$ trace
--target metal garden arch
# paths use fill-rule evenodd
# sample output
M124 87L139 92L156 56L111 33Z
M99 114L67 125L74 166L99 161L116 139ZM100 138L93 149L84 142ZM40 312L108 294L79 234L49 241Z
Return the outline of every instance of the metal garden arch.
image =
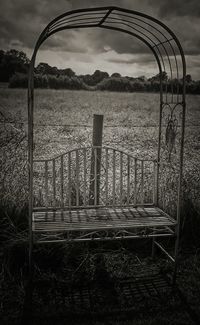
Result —
M160 21L143 13L116 7L97 7L70 11L59 16L49 23L38 38L30 64L28 91L28 122L29 130L28 134L29 154L29 194L30 266L31 268L33 241L43 243L47 242L101 240L150 237L153 241L153 251L155 245L161 249L174 264L174 282L176 277L178 246L179 242L180 222L181 190L183 159L185 113L185 83L186 67L184 54L179 41L172 31ZM137 158L118 150L108 147L94 148L79 148L47 160L33 160L33 121L34 99L34 68L37 52L44 41L57 32L76 28L101 28L126 33L142 41L152 52L158 65L159 73L160 106L157 159L151 161ZM95 192L93 206L88 206L87 188L88 184L86 167L88 163L88 158L92 154L86 150L92 150L96 158L99 148L103 157L101 163L105 164L104 173L101 178L105 185L100 204L97 203ZM43 206L34 206L34 167L44 180L41 186L45 197ZM166 236L171 236L175 238L175 251L172 257L158 241L158 239ZM151 190L147 187L145 191L145 173L151 176ZM72 202L71 192L74 185L75 191L75 203ZM67 172L62 165L66 159ZM64 193L64 185L66 179L67 193ZM149 203L149 190L152 196ZM110 176L109 168L113 171ZM115 195L118 190L119 198Z

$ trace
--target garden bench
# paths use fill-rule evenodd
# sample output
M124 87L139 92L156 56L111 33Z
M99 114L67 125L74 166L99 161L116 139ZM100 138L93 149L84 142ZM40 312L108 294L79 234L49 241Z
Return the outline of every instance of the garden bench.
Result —
M42 32L37 41L30 64L28 88L28 111L29 177L29 231L30 235L29 256L29 262L31 271L33 244L65 241L112 240L135 238L153 238L153 249L156 244L174 263L174 283L175 283L180 232L181 187L182 183L183 157L186 101L185 100L185 86L186 66L184 53L179 41L173 32L164 24L158 20L145 14L131 10L115 7L99 7L74 10L63 14L51 21ZM158 127L158 148L156 160L140 159L123 150L94 144L90 147L84 148L76 148L51 159L44 159L34 160L33 122L34 100L34 69L37 53L41 45L52 35L63 30L95 28L125 33L127 37L133 36L142 42L151 52L154 57L158 67L158 74L152 81L160 97ZM173 257L157 240L162 237L173 237L175 241Z
M125 152L107 146L97 147L91 147L75 149L49 160L34 160L34 203L32 223L33 234L37 242L76 241L102 240L145 237L172 236L177 222L166 213L156 206L156 161L150 160L138 159ZM95 165L91 176L91 165Z

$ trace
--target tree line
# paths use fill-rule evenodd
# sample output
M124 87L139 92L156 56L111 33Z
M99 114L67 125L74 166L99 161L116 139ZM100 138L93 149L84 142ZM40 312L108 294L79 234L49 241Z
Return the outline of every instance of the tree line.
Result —
M158 92L160 91L159 74L147 79L145 76L136 77L122 76L116 72L110 75L106 72L97 70L92 74L80 75L76 75L74 71L71 68L61 69L53 67L46 63L40 62L35 69L34 83L36 88L70 89L79 90L81 89L86 90L101 90L130 92L139 91ZM7 82L11 88L27 88L28 82L28 69L30 61L24 52L13 49L6 51L0 50L0 82ZM181 82L175 79L168 81L167 73L163 73L162 76L164 86L169 91L173 90L174 92L181 91L182 86ZM188 93L196 94L200 94L200 80L196 81L192 80L191 74L186 76L186 89Z

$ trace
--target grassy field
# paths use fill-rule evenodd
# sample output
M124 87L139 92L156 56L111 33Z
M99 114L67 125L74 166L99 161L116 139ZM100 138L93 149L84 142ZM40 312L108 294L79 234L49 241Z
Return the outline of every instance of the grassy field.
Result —
M92 140L92 126L93 114L104 114L104 128L103 143L115 147L124 149L139 157L146 157L156 158L157 151L159 98L157 94L141 93L126 93L50 90L42 90L36 89L34 118L35 126L35 157L49 158L73 148L90 144ZM21 308L21 300L24 294L20 276L23 263L24 245L18 247L18 240L24 240L23 235L18 236L18 222L21 228L21 219L23 219L22 208L27 201L27 94L25 90L0 88L0 115L1 127L0 136L1 144L0 148L1 160L1 204L8 207L6 221L2 218L1 222L9 234L8 247L4 246L5 256L1 276L0 283L3 288L3 298L7 305L2 302L5 309L13 304L14 325L17 317L17 308ZM181 284L194 308L198 309L197 302L199 298L196 287L199 283L199 237L200 177L200 96L187 95L187 102L184 175L184 200L185 204L184 217L184 235L186 239L182 251L188 246L193 247L193 256L183 254L181 268ZM171 316L168 310L165 316L161 315L150 316L145 322L138 320L135 324L171 324L168 320ZM119 255L113 257L113 262L119 260L119 268L126 264L127 258ZM133 322L111 319L109 324L134 324ZM9 293L11 287L18 301L15 306L12 298ZM174 324L189 324L188 320L178 319ZM80 259L74 262L77 268L81 264ZM7 324L12 323L12 318L8 317ZM11 271L16 270L17 280ZM16 263L17 255L20 263ZM99 321L94 324L104 324ZM2 235L3 240L7 236Z
M140 93L89 92L85 91L41 90L36 90L35 101L34 121L35 125L34 139L35 149L35 157L39 158L51 158L70 149L86 145L90 145L92 140L92 125L94 113L104 115L104 128L103 143L108 145L126 150L139 157L150 158L156 158L158 139L159 98L158 94ZM7 190L7 186L11 187L9 176L11 172L16 172L16 178L12 179L16 184L12 185L17 191L17 184L16 179L20 182L19 175L26 170L25 157L26 152L27 128L27 94L25 90L15 89L0 89L0 94L1 102L0 111L5 116L1 118L2 122L12 122L12 124L6 123L2 123L1 134L3 157L2 161L3 167L7 169L4 175L4 194ZM199 191L200 165L199 161L200 153L200 144L199 146L200 134L199 130L200 124L200 96L187 95L187 109L185 146L184 179L186 183L185 188L187 193L193 201L195 205L199 206ZM11 200L15 197L9 191L6 198ZM23 156L24 165L20 163L20 155ZM25 181L26 177L22 177L21 180ZM20 188L22 184L19 183Z

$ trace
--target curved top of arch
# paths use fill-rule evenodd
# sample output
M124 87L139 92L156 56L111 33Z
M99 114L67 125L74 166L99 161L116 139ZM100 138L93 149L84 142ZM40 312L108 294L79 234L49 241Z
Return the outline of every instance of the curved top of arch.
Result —
M156 81L161 85L160 90L161 100L163 103L174 104L185 102L185 84L186 64L183 50L179 41L175 35L165 24L154 18L140 12L117 7L100 7L96 8L79 9L67 12L57 17L49 23L40 35L36 44L31 62L32 69L30 69L30 74L33 75L35 60L37 52L44 41L52 35L63 30L79 28L102 28L126 33L135 37L142 41L145 45L149 47L153 54L158 64L160 78Z

